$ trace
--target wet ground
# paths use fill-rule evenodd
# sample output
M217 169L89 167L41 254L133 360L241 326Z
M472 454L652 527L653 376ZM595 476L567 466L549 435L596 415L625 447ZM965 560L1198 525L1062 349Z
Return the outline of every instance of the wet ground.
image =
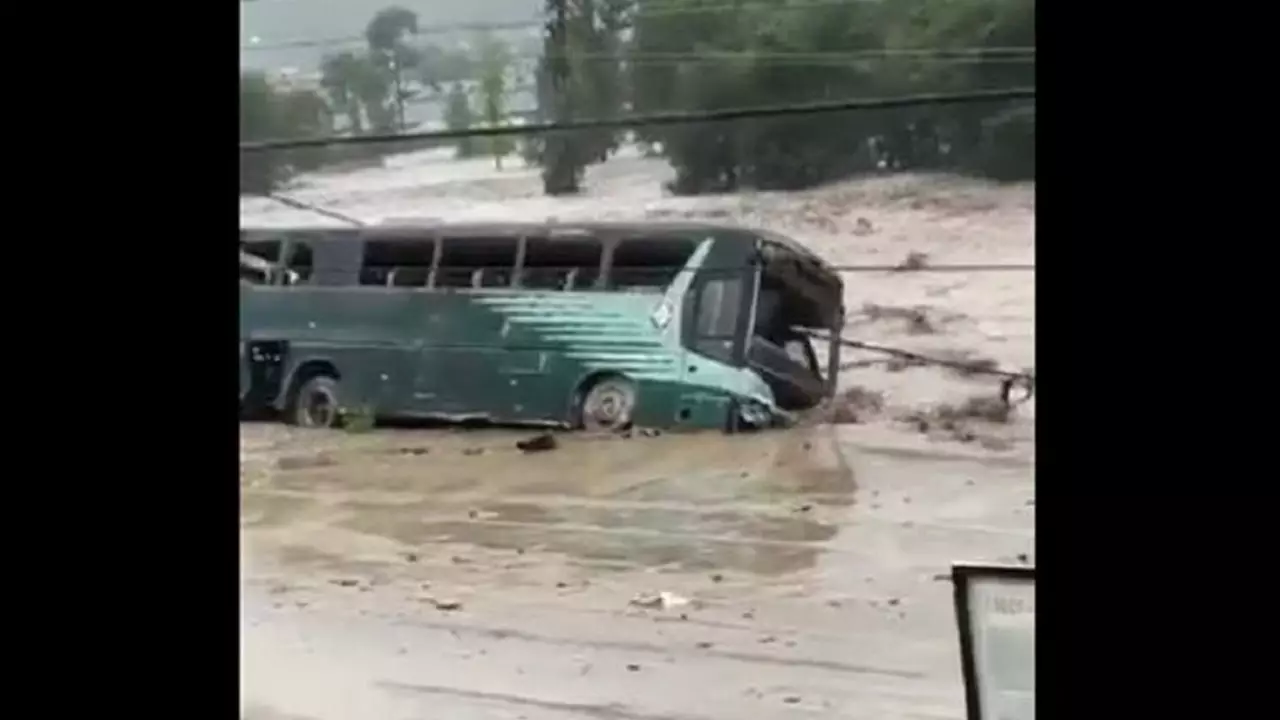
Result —
M1013 454L996 457L959 446L865 428L824 428L752 436L568 437L554 451L524 456L511 432L383 431L359 435L301 433L273 425L244 425L243 434L244 658L246 718L564 718L673 719L813 716L959 718L963 707L949 583L941 578L954 560L1015 560L1032 552L1034 519L1030 458Z
M245 717L261 720L726 720L788 718L961 718L964 711L950 583L941 578L954 561L1029 560L1034 542L1034 399L1006 418L992 418L971 401L995 397L996 383L986 378L850 352L841 384L848 424L794 432L741 436L569 438L555 451L525 457L514 444L528 434L388 431L357 435L300 433L275 425L243 425L241 470L244 586L243 658ZM543 198L536 169L449 160L419 152L388 160L385 168L304 178L288 194L366 219L430 215L446 220L697 219L764 227L786 233L838 264L897 264L914 255L921 265L1034 263L1034 186L991 186L953 178L903 177L851 182L799 193L756 193L688 198L664 197L665 163L627 153L589 169L582 197ZM846 274L847 336L951 359L979 360L1014 370L1034 366L1034 275L1029 272L925 272L850 272ZM245 200L241 210L247 224L325 221L266 201ZM677 604L648 608L649 595L666 592Z

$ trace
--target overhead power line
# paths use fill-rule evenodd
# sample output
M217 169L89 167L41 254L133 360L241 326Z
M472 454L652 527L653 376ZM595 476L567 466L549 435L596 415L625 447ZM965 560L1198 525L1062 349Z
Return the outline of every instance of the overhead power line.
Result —
M498 137L586 130L623 129L639 126L651 127L710 122L776 118L850 111L896 109L896 108L1014 101L1035 99L1034 87L952 93L920 94L887 98L854 99L774 106L759 106L697 112L676 112L649 114L617 119L576 121L568 123L547 123L403 133L283 139L240 143L240 151L248 153L342 145L363 145L418 141L452 140L469 137Z

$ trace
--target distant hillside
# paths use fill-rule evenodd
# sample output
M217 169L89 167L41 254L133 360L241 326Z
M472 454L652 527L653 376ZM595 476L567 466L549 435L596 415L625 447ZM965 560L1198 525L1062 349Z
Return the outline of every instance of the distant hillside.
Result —
M290 42L360 35L368 22L379 9L392 5L405 7L417 13L420 24L425 26L507 22L536 18L545 4L540 0L476 0L467 3L419 0L258 0L241 3L241 47L249 46L253 37L261 47ZM338 48L306 47L275 50L241 51L241 67L257 69L292 67L305 70L317 68L324 54Z

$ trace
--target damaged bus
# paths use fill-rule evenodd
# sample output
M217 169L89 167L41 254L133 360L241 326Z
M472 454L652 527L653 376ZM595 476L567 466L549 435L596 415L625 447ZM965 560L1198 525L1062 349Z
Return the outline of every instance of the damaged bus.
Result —
M833 393L839 364L839 342L829 344L822 363L808 333L815 330L837 338L843 326L843 285L838 273L805 247L773 233L710 224L398 224L356 228L303 228L241 231L241 408L281 412L286 421L308 427L336 427L345 415L547 425L602 431L629 427L750 429L787 425Z

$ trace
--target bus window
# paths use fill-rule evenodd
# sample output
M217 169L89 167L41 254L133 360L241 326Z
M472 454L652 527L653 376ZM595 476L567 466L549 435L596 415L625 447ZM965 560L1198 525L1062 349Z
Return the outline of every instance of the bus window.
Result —
M242 241L240 245L241 258L240 267L240 276L241 280L257 285L272 285L277 274L275 271L279 262L282 243L279 239L268 240Z
M359 281L361 285L408 287L424 287L427 283L435 253L435 241L429 238L419 239L369 240L365 242Z
M295 241L290 244L289 259L285 267L284 280L285 284L292 285L307 284L311 277L314 264L314 254L310 244L300 241Z
M658 239L631 239L621 241L615 249L608 281L609 288L618 290L666 288L680 273L696 249L697 241L687 238L662 238Z
M603 247L599 240L582 238L549 239L543 238L527 238L525 256L520 278L520 285L525 288L547 290L591 289L595 287L600 276L600 266L603 254Z
M505 288L511 285L517 259L519 240L515 237L491 238L465 238L444 238L443 253L437 273L435 287L454 288Z
M698 296L695 335L696 349L709 357L726 362L732 362L734 345L742 299L743 282L741 278L718 278L705 281Z

